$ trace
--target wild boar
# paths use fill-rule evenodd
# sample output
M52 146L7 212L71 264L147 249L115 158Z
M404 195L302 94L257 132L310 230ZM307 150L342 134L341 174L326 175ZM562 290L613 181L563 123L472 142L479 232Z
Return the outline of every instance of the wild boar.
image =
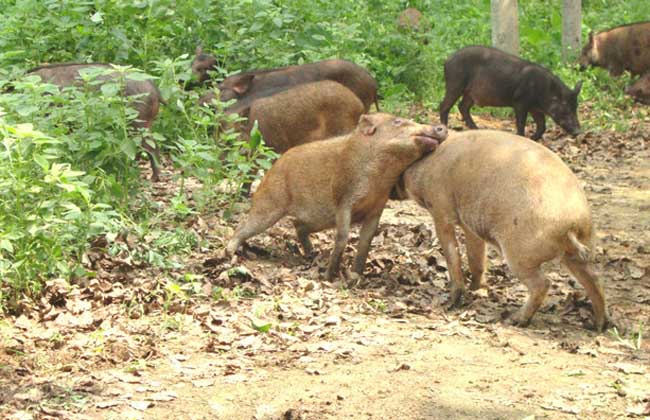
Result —
M125 89L123 93L126 97L141 95L134 99L132 105L138 113L138 117L133 123L133 127L150 129L159 111L160 104L164 102L158 89L154 83L148 80L142 81L132 80L127 78L125 82ZM41 66L28 70L28 74L38 75L43 82L63 87L78 85L82 82L78 72L83 69L96 68L112 68L109 64L94 63L90 64L65 63ZM148 153L152 170L152 181L159 181L159 170L156 163L160 160L159 149L152 139L142 142L142 148ZM114 79L118 75L99 76L104 80Z
M205 83L206 81L210 80L210 76L207 71L215 70L217 63L216 57L212 55L204 53L202 47L198 46L195 52L195 57L191 65L191 69L193 74L197 80L199 84Z
M650 70L649 72L640 77L636 82L626 88L626 94L630 95L638 102L646 104L650 104Z
M249 120L240 129L244 137L248 137L255 121L256 121L266 144L278 153L283 153L295 146L314 141L342 135L351 132L356 126L364 110L363 104L353 92L339 83L328 80L298 85L288 90L281 91L272 96L260 98L253 101L241 101L228 108L226 112L236 113Z
M325 80L332 80L345 86L357 95L364 105L365 113L374 102L378 111L377 83L367 70L349 61L334 59L318 62L272 69L257 70L244 72L228 77L218 85L221 101L227 101L234 99L239 100L252 97L254 99L270 95L279 90L285 90L300 84ZM208 70L213 69L216 64L216 60L213 56L209 56L201 52L195 59L192 68L198 79L204 81L209 79Z
M628 24L596 33L590 32L588 41L584 47L578 60L581 69L591 66L597 66L608 70L612 76L620 76L626 69L634 76L640 75L650 70L650 22Z
M609 323L603 288L590 262L593 248L594 231L588 202L577 178L558 156L542 145L510 133L490 130L479 130L452 134L434 153L417 162L407 169L397 184L398 196L412 198L432 214L436 234L446 259L451 283L450 302L452 306L459 304L465 288L455 230L456 225L461 227L466 239L466 247L472 279L470 289L478 289L484 282L486 263L486 242L496 247L504 258L513 274L527 285L530 295L528 301L510 320L517 325L526 327L546 296L550 283L539 268L543 263L559 257L563 264L584 287L593 305L595 328L601 332Z
M268 229L284 216L293 216L297 235L305 254L311 254L312 250L309 234L336 226L336 238L334 248L330 256L326 277L331 280L338 271L342 254L347 243L351 223L361 223L358 250L353 269L358 273L362 273L372 240L389 193L400 175L410 164L431 151L447 137L446 127L423 125L387 114L362 114L356 129L348 135L294 147L279 158L264 177L252 200L252 206L247 218L240 224L225 249L225 254L231 257L245 240Z
M449 112L458 98L462 96L459 108L466 125L473 130L477 127L470 114L470 110L473 105L486 106L512 106L515 111L517 134L524 136L527 114L531 114L536 124L536 130L531 139L537 140L541 138L546 129L545 114L549 116L565 130L572 135L580 134L580 126L577 115L578 96L582 85L580 81L572 91L563 82L546 68L494 48L479 46L471 46L459 50L447 59L444 66L444 72L446 84L446 94L440 105L440 121L447 126Z
M398 17L397 24L399 28L406 30L417 31L420 29L420 25L422 18L422 14L419 10L415 8L409 7L401 12Z

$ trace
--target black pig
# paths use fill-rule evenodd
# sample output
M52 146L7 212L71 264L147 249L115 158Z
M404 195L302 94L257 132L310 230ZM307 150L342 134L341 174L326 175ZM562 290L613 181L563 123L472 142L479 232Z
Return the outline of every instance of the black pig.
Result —
M542 66L522 59L494 48L479 46L470 46L462 49L450 56L445 63L444 70L446 85L446 94L440 105L440 121L447 126L449 111L459 97L463 96L459 105L459 109L467 126L472 129L477 128L470 114L470 109L473 105L486 106L512 106L515 112L517 129L517 134L524 136L527 113L531 114L536 124L536 130L531 139L537 140L541 138L546 128L545 115L549 115L552 119L571 135L580 134L580 126L577 115L577 102L582 83L580 81L572 91L556 76Z

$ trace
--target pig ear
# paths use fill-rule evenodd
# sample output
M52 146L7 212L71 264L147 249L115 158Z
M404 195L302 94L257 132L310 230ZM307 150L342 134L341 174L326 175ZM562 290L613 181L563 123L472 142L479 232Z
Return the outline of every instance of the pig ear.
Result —
M195 55L198 56L202 54L203 54L202 46L200 45L201 44L197 45L195 52Z
M255 76L254 74L248 74L237 78L232 88L236 93L240 96L244 94L248 91L253 80Z
M593 31L590 31L588 36L589 38L589 43L591 44L593 41L593 35L594 35Z
M579 95L583 82L582 80L578 82L577 83L573 91L574 95L577 96Z
M360 118L358 123L359 129L364 135L368 136L372 136L376 132L377 126L376 122L373 120L372 116L367 114L363 114Z

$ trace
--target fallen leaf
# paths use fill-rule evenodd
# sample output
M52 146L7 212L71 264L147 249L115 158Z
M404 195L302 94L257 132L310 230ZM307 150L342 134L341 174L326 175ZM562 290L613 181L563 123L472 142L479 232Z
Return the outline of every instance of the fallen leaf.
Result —
M129 406L133 408L138 410L143 411L152 406L153 406L153 403L149 401L129 401Z

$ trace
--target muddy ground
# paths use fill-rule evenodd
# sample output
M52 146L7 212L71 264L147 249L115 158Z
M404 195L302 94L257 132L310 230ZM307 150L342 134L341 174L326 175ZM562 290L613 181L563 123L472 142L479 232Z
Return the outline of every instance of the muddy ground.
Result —
M590 330L591 308L582 288L558 264L550 263L545 272L554 283L543 306L527 329L510 326L503 320L525 302L526 289L491 250L488 287L472 293L470 302L460 310L446 311L443 306L448 296L446 267L427 213L411 202L391 203L385 212L363 278L349 275L332 284L321 280L332 242L332 232L315 234L316 258L301 258L290 223L286 220L250 241L234 266L217 256L238 220L224 222L218 215L192 218L187 225L211 244L178 261L178 269L164 273L135 263L120 255L108 255L100 242L87 256L87 263L99 277L71 286L55 280L48 283L45 295L38 304L24 303L22 316L0 319L0 414L1 418L143 419L534 419L650 417L650 340L637 334L650 335L650 117L642 111L626 133L593 132L572 140L556 128L549 131L542 142L561 155L584 183L598 232L596 260L617 329L600 335ZM152 199L167 203L175 186L169 169L163 183L152 189ZM479 117L479 126L513 130L513 122ZM344 266L350 262L356 243L356 231L345 255ZM183 286L169 286L171 278ZM462 127L456 119L451 127Z

